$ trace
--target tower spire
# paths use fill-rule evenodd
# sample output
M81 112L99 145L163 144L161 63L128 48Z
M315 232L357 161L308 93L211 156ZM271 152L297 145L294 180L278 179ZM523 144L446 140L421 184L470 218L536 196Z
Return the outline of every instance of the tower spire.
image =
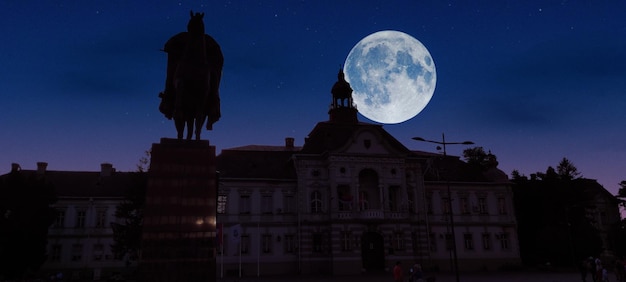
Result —
M350 85L345 79L345 75L341 66L338 73L338 80L333 86L331 90L332 96L332 101L329 112L330 121L337 122L357 122L357 110L353 102L352 95L353 90Z

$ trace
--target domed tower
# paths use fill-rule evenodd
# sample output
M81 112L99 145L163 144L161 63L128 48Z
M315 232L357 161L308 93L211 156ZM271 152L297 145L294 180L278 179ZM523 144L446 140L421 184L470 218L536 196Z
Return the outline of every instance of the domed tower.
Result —
M333 98L329 111L329 117L331 122L352 123L358 123L357 115L357 111L356 107L353 103L352 94L353 91L349 83L345 80L345 76L342 67L338 74L338 80L332 87L331 91Z

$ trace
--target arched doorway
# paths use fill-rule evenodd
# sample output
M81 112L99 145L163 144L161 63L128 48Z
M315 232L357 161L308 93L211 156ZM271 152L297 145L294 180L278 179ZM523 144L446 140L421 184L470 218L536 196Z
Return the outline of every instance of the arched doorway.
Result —
M363 268L367 271L375 271L384 270L384 240L382 235L378 233L374 232L365 232L361 239L361 249Z

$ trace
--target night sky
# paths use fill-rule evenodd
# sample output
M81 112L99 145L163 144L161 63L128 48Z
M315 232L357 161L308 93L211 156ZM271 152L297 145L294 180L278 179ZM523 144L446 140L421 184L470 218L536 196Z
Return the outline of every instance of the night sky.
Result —
M331 99L330 90L351 48L362 38L376 31L392 29L408 33L422 42L429 50L437 66L437 86L432 100L418 116L406 122L383 127L409 148L435 152L434 144L410 140L416 136L438 141L444 132L447 141L472 141L498 156L499 167L508 174L515 168L526 175L557 166L562 157L568 158L586 178L596 179L613 194L620 183L626 176L626 1L208 1L0 1L0 110L0 174L8 173L12 163L18 163L25 169L34 169L38 161L48 162L50 170L98 171L102 162L112 163L118 171L133 171L146 150L163 137L176 138L175 125L158 111L158 93L164 89L166 53L160 51L170 37L185 30L190 10L205 12L206 32L218 41L226 58L221 86L222 118L214 126L214 130L202 132L218 150L250 144L283 145L285 137L294 137L299 147L317 122L329 120L327 112ZM460 155L464 146L448 146L448 154ZM360 121L372 122L360 115Z

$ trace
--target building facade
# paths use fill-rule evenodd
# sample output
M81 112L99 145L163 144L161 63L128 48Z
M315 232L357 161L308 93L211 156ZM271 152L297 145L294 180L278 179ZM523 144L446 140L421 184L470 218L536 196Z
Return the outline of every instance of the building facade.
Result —
M113 232L110 224L116 222L115 212L119 203L124 200L127 187L132 184L131 174L116 172L112 165L105 163L101 165L101 170L91 172L79 171L56 171L47 169L48 164L44 162L38 162L36 170L21 170L18 164L13 164L14 169L19 169L25 177L33 176L43 179L54 187L57 199L56 203L52 206L56 211L56 217L48 232L47 259L39 272L43 275L59 275L68 280L103 280L115 274L124 272L127 266L124 258L116 258L110 250L113 243Z
M223 150L217 159L220 178L218 193L218 222L223 228L222 250L218 255L218 273L223 276L234 275L269 275L287 272L309 274L314 273L351 274L389 269L397 260L409 265L417 262L428 268L451 270L455 245L460 270L496 269L505 265L520 263L511 185L505 174L494 166L485 171L475 171L457 157L409 150L379 125L359 122L350 93L337 93L334 88L328 121L318 123L307 137L302 147L295 147L293 138L287 138L284 146L247 146Z

